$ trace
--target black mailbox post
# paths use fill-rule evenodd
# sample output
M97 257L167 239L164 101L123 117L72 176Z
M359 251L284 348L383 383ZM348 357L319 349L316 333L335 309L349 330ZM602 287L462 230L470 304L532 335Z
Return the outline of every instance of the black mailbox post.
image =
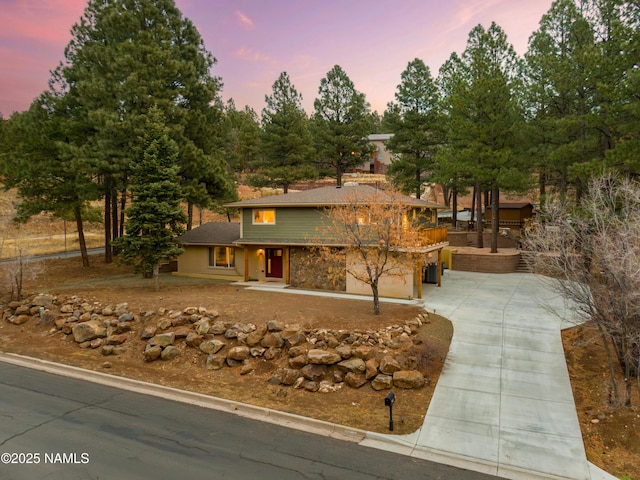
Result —
M392 411L393 405L395 402L395 395L392 391L385 399L385 406L389 407L389 430L393 432L393 422Z

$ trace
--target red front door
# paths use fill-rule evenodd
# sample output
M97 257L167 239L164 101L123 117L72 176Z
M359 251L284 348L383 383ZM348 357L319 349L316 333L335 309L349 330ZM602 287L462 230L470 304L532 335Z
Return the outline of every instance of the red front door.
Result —
M266 277L277 278L282 278L283 274L283 249L279 248L266 248Z

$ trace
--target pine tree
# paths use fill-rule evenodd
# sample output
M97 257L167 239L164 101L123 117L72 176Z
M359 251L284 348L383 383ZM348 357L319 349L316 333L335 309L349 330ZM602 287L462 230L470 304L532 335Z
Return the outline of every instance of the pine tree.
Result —
M439 107L439 95L429 69L421 59L416 58L408 64L407 68L401 75L401 83L397 88L395 96L396 101L389 104L385 117L394 136L386 142L386 147L398 156L389 167L387 174L393 184L400 188L405 193L414 193L418 199L421 195L422 185L436 169L435 155L444 142L444 129Z
M321 81L318 93L319 97L315 99L314 104L315 111L312 120L312 132L318 153L323 162L335 170L337 186L341 186L343 173L350 168L356 167L369 159L371 148L367 138L373 127L369 113L370 106L365 99L365 95L357 91L353 83L341 67L336 64Z
M313 151L312 146L312 139L308 126L308 120L301 103L302 97L292 84L286 72L282 72L279 77L273 85L273 94L264 98L268 106L262 111L262 131L260 147L261 158L251 165L258 171L247 178L247 183L254 186L261 187L268 186L277 188L281 186L286 194L290 185L300 181L317 177L317 170L311 164Z
M145 116L143 137L138 139L139 144L136 149L139 161L133 166L130 185L132 196L132 203L127 211L126 234L115 241L114 245L122 249L120 263L134 266L134 271L142 274L147 278L154 276L157 291L159 266L161 262L170 260L184 251L176 243L175 237L184 233L182 225L188 220L180 205L182 195L176 162L179 152L178 144L170 138L170 129L166 126L164 117L160 109L153 106Z
M202 176L211 163L221 163L220 155L214 155L215 144L207 141L217 133L211 126L223 118L217 112L220 107L218 93L221 88L220 79L211 76L210 69L216 60L206 50L196 27L177 10L173 0L90 0L80 21L71 28L72 39L65 50L65 61L54 72L50 83L52 91L66 101L68 119L83 127L74 129L76 134L66 140L68 155L81 154L90 161L94 173L99 177L104 199L105 223L105 260L111 260L110 240L118 235L117 196L125 197L132 166L137 160L133 151L136 137L140 134L142 119L153 104L163 112L179 150L180 182L184 185L183 193L187 202L201 205L206 203L206 196L214 197L220 193L207 187ZM216 172L225 173L224 165L220 165Z

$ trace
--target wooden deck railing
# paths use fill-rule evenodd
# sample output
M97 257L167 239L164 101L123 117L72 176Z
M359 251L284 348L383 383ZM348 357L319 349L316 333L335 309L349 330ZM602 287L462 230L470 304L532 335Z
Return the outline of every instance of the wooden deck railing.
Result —
M448 242L448 227L444 226L445 227L438 227L426 229L422 230L422 240L423 246L432 246L447 242Z

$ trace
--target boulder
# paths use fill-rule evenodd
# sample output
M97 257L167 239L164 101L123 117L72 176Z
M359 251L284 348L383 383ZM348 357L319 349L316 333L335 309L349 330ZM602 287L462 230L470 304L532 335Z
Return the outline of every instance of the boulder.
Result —
M148 362L156 360L160 357L162 353L162 349L160 346L154 345L147 345L143 353L144 360Z
M263 356L266 350L265 348L261 347L253 347L251 348L250 349L250 353L252 357L259 357Z
M240 370L240 375L246 375L254 371L254 366L250 363L246 363L245 365L244 363Z
M301 376L300 371L301 370L286 368L283 370L282 377L282 384L289 386L294 384L297 379Z
M249 347L245 346L236 346L231 348L228 352L227 357L233 360L238 361L243 361L247 359L250 355L250 351Z
M296 357L302 355L306 356L307 351L308 353L308 345L306 342L305 344L297 345L288 349L288 355L291 357Z
M267 348L273 347L278 348L282 348L284 344L282 337L279 332L272 332L266 334L262 339L260 343L261 346Z
M21 325L27 322L30 318L28 315L13 315L8 318L9 322L15 325Z
M393 374L395 372L402 370L402 367L398 361L393 357L388 355L383 357L380 363L379 369L381 373L389 375Z
M371 381L371 386L374 390L378 391L392 388L393 384L393 376L389 375L379 374Z
M195 323L194 326L194 330L197 334L202 335L209 333L209 329L211 328L211 323L209 319L207 318L203 318Z
M307 380L314 381L319 381L325 378L327 371L327 367L323 365L315 365L309 364L305 366L300 370L302 374Z
M47 294L39 294L33 298L32 303L37 306L48 307L52 305L54 303L55 297L51 295Z
M359 374L352 372L346 373L346 375L344 380L346 384L353 388L359 388L363 386L367 381L367 380L364 374Z
M251 347L254 347L260 344L263 337L266 331L265 327L260 329L257 329L254 331L248 334L245 340L246 344Z
M175 332L169 332L165 333L156 335L147 341L149 345L155 345L159 346L163 348L169 346L173 344L175 340Z
M283 323L275 320L274 320L267 322L267 330L270 332L278 332L282 331L285 327Z
M194 332L190 332L187 336L185 340L186 345L193 348L198 348L203 341L203 336L199 335L198 334Z
M365 362L360 358L350 358L352 359L343 360L337 364L337 368L341 370L346 373L347 372L352 372L357 374L361 374L365 372L366 368Z
M105 340L105 345L119 345L123 343L127 340L127 336L124 334L116 334L118 335L114 335L108 336Z
M419 371L413 370L409 371L405 370L393 372L393 383L395 387L408 389L419 388L423 387L425 383L425 379L423 375Z
M206 368L209 370L219 370L223 368L226 362L226 356L214 354L207 355L206 364Z
M343 359L347 359L351 358L352 354L353 354L352 349L350 346L346 345L341 345L337 347L336 346L336 351Z
M306 355L299 355L297 356L289 359L289 367L299 369L303 367L307 364L307 360Z
M107 335L106 329L102 323L97 321L89 321L87 322L79 323L73 326L72 332L74 339L77 343L81 343L95 339L95 338L104 337Z
M341 361L342 359L340 355L334 351L330 351L317 349L311 349L307 354L307 356L309 363L314 364L328 365L335 364Z
M164 360L170 360L175 358L181 355L182 353L180 349L179 348L172 345L169 345L162 350L161 355L161 359Z
M265 360L272 360L276 358L281 354L282 350L281 348L274 347L270 347L265 350L265 351L263 356Z
M148 325L143 328L143 329L140 335L141 340L142 339L148 339L152 338L156 335L158 328L154 325Z
M209 333L220 335L224 334L227 329L227 326L225 322L221 321L217 321L212 324L212 325L209 331Z
M375 358L371 358L365 362L365 376L368 380L374 377L379 374L378 373L379 364L378 362Z
M288 348L305 343L306 343L306 336L302 330L298 329L285 329L281 332L281 336L285 344Z
M209 354L215 354L219 352L226 344L225 342L215 339L210 340L205 340L200 343L199 347L202 352Z
M362 345L364 346L359 346L353 350L353 356L357 357L358 358L362 358L363 360L367 360L374 357L375 355L375 349L370 346L366 346Z

